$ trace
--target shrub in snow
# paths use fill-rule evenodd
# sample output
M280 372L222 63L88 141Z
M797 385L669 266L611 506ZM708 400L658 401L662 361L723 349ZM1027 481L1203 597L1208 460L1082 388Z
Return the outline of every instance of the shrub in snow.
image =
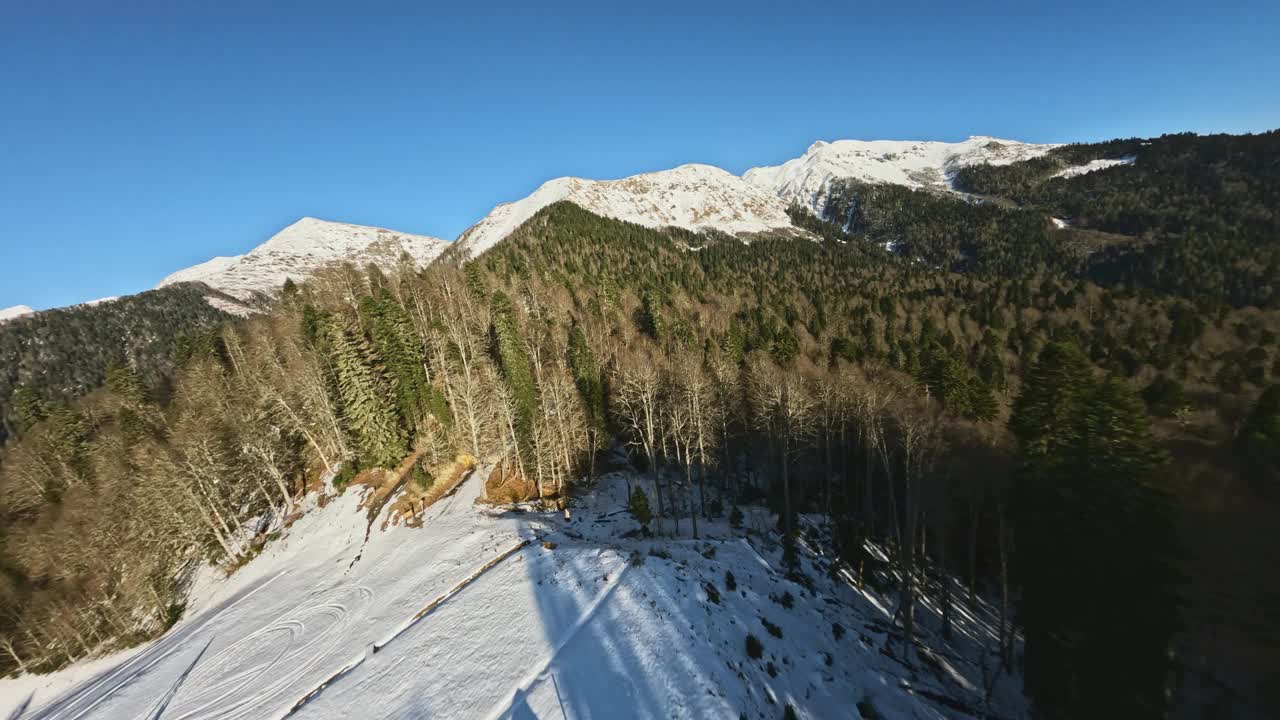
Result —
M777 674L777 670L776 667L772 661L771 661L766 664L766 669L771 678L776 678Z
M789 591L784 593L780 600L780 604L787 609L791 609L794 603L794 599Z
M357 473L357 469L351 462L342 466L338 473L332 478L332 486L339 494L343 493L348 485L353 480Z
M837 641L841 640L845 632L845 628L838 622L834 622L832 625L833 636Z
M715 518L720 517L723 512L723 506L719 499L714 499L707 504L706 511L706 516L710 518Z
M741 511L738 507L734 507L730 513L729 520L731 527L737 529L741 528L744 519Z
M865 698L856 704L856 707L863 720L881 720L882 716L871 703L870 698Z
M796 712L791 704L787 704L784 709L784 714L783 716L784 720L798 720Z
M762 657L763 651L763 647L760 641L752 634L746 635L746 651L749 658L754 659L758 659Z
M763 625L770 634L779 639L784 636L780 627L770 622L764 618L760 618Z
M704 585L704 589L710 601L716 604L720 604L720 595L716 587L709 582Z
M645 562L645 556L637 550L632 552L629 559L630 565L637 567L642 566Z
M629 509L634 518L643 526L647 526L652 518L652 514L649 505L647 497L642 488L637 486L633 491L629 501Z
M736 589L736 580L731 571L726 571L725 576L725 584L727 592L734 592Z

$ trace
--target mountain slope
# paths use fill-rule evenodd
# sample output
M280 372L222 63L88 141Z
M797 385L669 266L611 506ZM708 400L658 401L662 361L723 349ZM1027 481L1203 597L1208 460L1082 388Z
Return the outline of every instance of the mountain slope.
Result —
M566 200L599 215L651 227L674 226L692 230L713 229L735 235L761 232L791 227L786 202L769 192L749 184L724 170L709 165L689 164L669 170L637 175L618 180L600 181L569 177L559 178L546 182L525 199L497 206L486 217L463 233L455 243L463 259L478 256L506 237L539 210L558 201Z
M800 718L835 717L859 710L863 717L950 718L952 706L980 706L978 646L962 639L952 644L938 670L922 669L908 683L905 669L882 651L892 600L827 574L824 557L801 551L803 585L784 570L776 537L771 531L734 531L723 520L704 524L701 541L679 532L672 538L625 538L638 524L623 513L627 482L654 490L647 479L613 474L575 508L571 523L554 513L496 511L475 504L486 474L480 470L451 497L428 509L420 529L395 526L366 535L357 488L308 513L256 559L228 578L207 567L197 580L187 617L160 640L97 665L93 678L75 668L52 675L0 681L0 712L31 698L32 719L117 717L135 715L195 718L281 717L293 710L299 718L371 717L561 717L562 707L569 717L780 717L789 704ZM996 690L996 709L1009 716L1022 709L1015 680ZM961 632L981 636L988 624L964 614L956 620ZM762 508L747 507L751 525L767 528L774 519ZM752 659L745 650L748 634L760 641L763 656Z
M417 266L425 266L449 245L446 241L433 237L403 233L387 229L326 221L305 217L278 233L266 242L242 256L218 257L171 274L162 280L157 287L188 281L201 282L247 302L260 293L269 295L279 290L286 279L303 280L320 268L337 262L348 262L362 267L370 262L384 269L394 268L406 253Z
M1031 144L974 135L963 142L838 140L833 142L816 141L802 156L779 165L753 168L743 175L744 181L776 194L787 203L796 202L822 215L831 182L840 179L852 179L864 182L902 185L916 189L951 191L951 177L959 168L982 163L1001 165L1040 156L1057 146Z
M17 388L29 388L52 407L68 401L99 386L105 380L107 368L114 364L132 366L150 387L160 386L175 366L175 354L183 339L214 331L229 317L208 300L215 297L208 289L187 283L122 297L35 312L0 323L0 443L16 429L13 396Z

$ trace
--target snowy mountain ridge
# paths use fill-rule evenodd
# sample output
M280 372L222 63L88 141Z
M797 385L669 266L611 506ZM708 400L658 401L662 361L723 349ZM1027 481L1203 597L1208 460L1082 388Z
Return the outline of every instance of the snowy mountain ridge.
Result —
M786 202L767 190L752 185L721 168L702 164L685 164L669 170L640 174L616 180L592 180L574 177L561 177L546 182L530 195L518 201L498 205L484 218L463 233L455 242L464 259L478 256L509 235L541 209L558 201L566 200L599 215L651 227L674 226L691 230L714 229L735 235L740 235L791 227Z
M8 308L0 309L0 322L2 322L31 314L35 312L31 307L24 305L18 305Z
M221 256L168 275L156 287L162 287L180 282L197 281L245 301L251 300L259 293L270 295L278 291L288 277L300 282L321 268L337 262L350 262L360 267L372 263L387 270L396 267L406 253L418 267L424 266L434 260L449 244L438 238L373 227L326 221L306 216L281 231L261 245L242 256Z
M963 141L954 143L935 141L867 141L857 140L817 141L801 156L778 165L752 168L742 175L745 181L776 194L787 203L797 202L821 216L831 184L839 179L851 179L869 183L896 184L918 189L954 192L951 182L955 172L964 167L980 164L1004 165L1041 156L1059 145L1032 144L983 136L973 136Z
M640 174L617 180L592 180L568 176L550 180L522 200L501 204L454 241L463 259L475 257L497 244L543 207L565 199L599 215L652 227L674 226L692 230L715 229L735 236L793 227L785 211L794 201L821 215L831 183L843 179L903 185L911 188L953 192L952 177L962 167L984 163L1002 165L1038 157L1059 145L1026 143L975 135L961 142L862 140L815 141L803 155L776 166L754 167L739 177L715 166L689 163L669 170Z
M1060 145L1029 143L974 135L961 142L860 140L815 141L801 156L777 165L750 168L740 177L716 166L694 163L614 180L595 180L569 176L550 179L525 198L498 205L451 243L439 238L374 227L303 217L244 255L216 257L169 274L156 287L190 281L203 282L245 303L276 293L287 278L304 280L322 267L340 262L394 269L405 252L418 268L427 265L452 245L461 260L473 258L492 248L545 206L566 200L598 215L655 228L672 226L696 231L712 229L748 239L751 234L783 230L796 232L786 211L795 202L821 216L832 183L842 179L901 185L915 189L961 194L951 185L955 173L961 168L984 163L1004 165L1041 156ZM1070 177L1134 162L1132 156L1065 168L1055 177ZM209 301L227 311L243 315L248 308L218 297ZM0 311L0 321L33 312L21 305Z

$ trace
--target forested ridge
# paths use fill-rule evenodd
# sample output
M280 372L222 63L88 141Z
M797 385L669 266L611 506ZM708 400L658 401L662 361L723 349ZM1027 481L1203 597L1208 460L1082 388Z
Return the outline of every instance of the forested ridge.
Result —
M159 389L174 368L176 355L195 337L219 327L229 316L211 306L204 298L213 292L201 286L182 284L93 304L51 309L0 323L0 442L30 422L34 406L64 403L101 385L111 366L131 366L150 384Z
M1248 139L1171 138L1060 148L1043 160L961 173L966 189L1018 204L975 203L890 187L847 184L834 192L825 219L792 211L814 239L731 237L643 227L605 219L565 202L546 207L493 249L463 266L439 262L418 273L340 267L284 289L273 311L185 343L172 378L148 374L129 356L103 373L106 385L70 405L32 401L1 459L0 663L40 671L157 633L181 616L183 572L205 558L232 568L252 557L265 538L246 543L243 528L295 513L297 501L327 468L342 467L335 486L418 453L412 483L429 489L434 468L461 451L498 466L495 499L559 503L589 488L599 453L616 437L655 480L658 496L636 500L660 528L734 510L709 506L701 489L714 483L734 505L762 502L777 511L782 537L797 541L798 513L823 513L835 522L837 565L858 579L897 587L895 656L915 664L914 609L940 576L957 576L968 595L932 597L945 611L985 594L1001 608L999 661L1021 669L1037 714L1046 717L1164 717L1174 708L1256 714L1275 694L1260 680L1280 641L1271 609L1280 598L1261 536L1276 519L1280 484L1280 318L1262 281L1224 284L1201 278L1174 287L1136 271L1122 279L1098 273L1099 233L1145 236L1142 252L1197 238L1164 210L1131 226L1067 211L1082 186L1133 197L1113 175L1157 162L1191 163L1181 144L1255 142ZM1242 206L1268 196L1271 165L1222 163L1221 177L1249 176L1214 190L1222 220L1197 227L1259 244L1246 258L1264 278L1277 224ZM1133 153L1138 162L1064 180L1045 179L1062 166ZM891 568L864 552L868 540L887 549ZM1048 219L1065 215L1078 227L1059 231Z
M1038 210L1068 221L1075 227L1132 237L1137 242L1116 244L1090 260L1088 274L1103 283L1146 287L1203 302L1226 302L1236 306L1276 307L1280 293L1280 129L1253 135L1197 135L1186 133L1145 140L1133 139L1058 147L1041 158L1004 166L980 165L959 169L954 182L960 190L1010 199L1023 208ZM1053 176L1060 170L1094 160L1122 158L1133 163L1067 178Z

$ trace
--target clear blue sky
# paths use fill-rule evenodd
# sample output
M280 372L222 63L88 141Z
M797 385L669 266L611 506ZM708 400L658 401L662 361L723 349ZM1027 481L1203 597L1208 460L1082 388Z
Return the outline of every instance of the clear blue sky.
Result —
M1087 140L1178 131L1259 131L1280 125L1280 2L1260 0L1239 4L1088 1L1034 9L1035 3L875 2L732 2L452 3L152 2L128 3L0 0L0 307L21 303L43 308L147 289L169 272L218 255L243 253L304 214L452 238L499 202L517 199L554 176L618 177L697 161L737 171L798 156L814 139L959 139L979 133L1031 141Z

